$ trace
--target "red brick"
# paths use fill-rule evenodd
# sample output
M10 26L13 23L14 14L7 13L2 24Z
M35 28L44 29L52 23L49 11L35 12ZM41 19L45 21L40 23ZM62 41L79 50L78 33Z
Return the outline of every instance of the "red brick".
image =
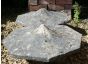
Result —
M38 0L28 0L28 4L31 5L38 5Z
M48 7L49 10L54 10L59 11L60 10L64 10L64 5L59 4L61 5L53 5L49 4Z
M61 5L56 5L56 9L57 11L64 10L64 5L60 4Z
M65 0L68 2L65 4L72 4L72 0Z
M47 5L36 5L38 6L34 5L30 5L29 7L29 11L36 11L40 9L41 8L46 8L47 10Z
M66 4L64 8L68 10L72 9L72 5L70 4Z
M47 8L48 6L48 10L65 10L63 9L67 10L71 10L72 6L72 0L29 0L28 5L28 9L29 7L30 11L35 11L41 8Z
M39 0L39 4L55 4L55 0Z
M48 6L48 10L56 10L56 5L49 4Z
M50 3L45 0L39 0L39 4L48 4Z
M66 4L68 2L65 0L56 0L56 5L61 4Z

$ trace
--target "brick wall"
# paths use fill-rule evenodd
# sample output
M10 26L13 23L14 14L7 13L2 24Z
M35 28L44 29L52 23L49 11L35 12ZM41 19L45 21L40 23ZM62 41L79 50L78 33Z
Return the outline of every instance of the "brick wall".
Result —
M72 6L72 0L28 0L28 7L29 11L35 11L41 8L45 8L49 10L56 10L54 11L65 10L63 9L67 10L71 10Z

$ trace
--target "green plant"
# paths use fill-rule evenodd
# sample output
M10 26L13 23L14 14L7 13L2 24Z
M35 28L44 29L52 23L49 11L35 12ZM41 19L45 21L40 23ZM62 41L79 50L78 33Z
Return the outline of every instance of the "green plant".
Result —
M80 7L78 3L76 1L74 5L73 4L74 12L74 18L73 19L75 23L79 23L79 19L80 11Z

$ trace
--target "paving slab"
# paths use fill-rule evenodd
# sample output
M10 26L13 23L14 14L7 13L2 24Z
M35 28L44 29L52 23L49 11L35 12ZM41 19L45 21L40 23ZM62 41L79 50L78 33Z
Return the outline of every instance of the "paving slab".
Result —
M80 48L81 41L81 37L82 35L74 30L68 27L69 26L62 25L58 25L53 28L50 27L50 28L43 24L39 25L36 29L32 29L32 28L28 26L29 27L25 27L18 29L17 29L10 33L3 41L3 43L6 47L10 53L11 54L14 56L16 56L18 58L22 58L30 60L34 60L38 61L49 62L51 58L53 58L57 56L66 54L67 53L75 50Z
M57 11L59 12L51 11L49 11L44 8L42 8L37 11L34 11L30 12L20 15L19 14L16 20L16 22L22 24L24 26L31 26L29 27L35 28L42 24L44 24L48 26L54 27L55 25L62 24L67 22L71 19L71 15L66 14L68 13L62 12Z

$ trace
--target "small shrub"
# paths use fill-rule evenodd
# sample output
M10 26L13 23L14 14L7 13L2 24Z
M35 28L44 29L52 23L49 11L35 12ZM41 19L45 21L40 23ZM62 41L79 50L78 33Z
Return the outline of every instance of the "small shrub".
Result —
M79 19L80 11L80 7L78 3L76 1L74 5L73 4L74 12L74 18L73 19L75 23L79 23Z

